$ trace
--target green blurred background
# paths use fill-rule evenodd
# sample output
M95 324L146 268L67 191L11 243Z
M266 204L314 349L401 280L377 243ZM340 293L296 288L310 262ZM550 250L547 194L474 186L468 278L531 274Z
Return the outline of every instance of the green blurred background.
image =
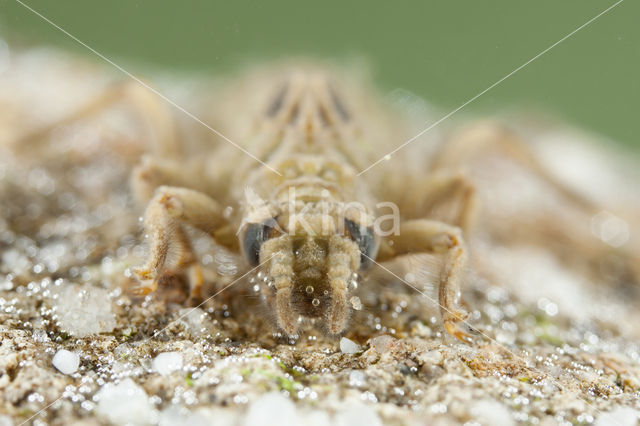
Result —
M401 88L411 91L448 111L456 107L492 84L614 3L610 0L464 1L414 1L410 2L336 1L311 2L297 1L228 1L112 0L108 1L22 0L27 4L98 51L134 71L153 66L182 71L229 71L251 60L298 55L343 59L355 56L368 60L377 83L385 90ZM621 4L472 103L464 111L487 113L518 107L531 108L599 133L618 142L639 147L640 121L638 117L640 93L640 6L639 0L625 0ZM55 45L92 57L90 52L14 0L0 0L0 36L10 42Z

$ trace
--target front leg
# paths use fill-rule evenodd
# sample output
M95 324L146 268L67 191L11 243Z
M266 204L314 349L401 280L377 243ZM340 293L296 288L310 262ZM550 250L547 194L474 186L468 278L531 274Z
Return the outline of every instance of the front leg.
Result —
M470 335L460 328L459 323L469 315L458 304L460 296L460 286L465 272L468 259L468 252L460 229L438 221L421 219L407 221L401 224L398 235L389 236L387 243L378 256L378 261L385 261L397 256L413 253L443 253L445 257L445 262L439 278L439 304L445 329L450 334L461 340L469 340Z
M185 188L161 186L156 190L155 195L148 205L144 217L145 234L149 237L150 253L146 263L134 271L140 280L146 281L151 280L150 284L141 287L140 293L144 294L157 290L158 280L166 269L170 248L175 247L178 252L178 268L183 267L193 260L193 255L184 231L183 225L189 225L208 233L212 234L217 230L224 228L227 222L223 215L223 208L214 200L200 192Z

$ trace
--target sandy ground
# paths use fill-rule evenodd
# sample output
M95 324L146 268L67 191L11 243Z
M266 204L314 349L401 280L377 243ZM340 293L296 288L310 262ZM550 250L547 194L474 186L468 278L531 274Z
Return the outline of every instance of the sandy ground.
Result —
M414 258L388 267L426 292L424 297L384 271L375 271L356 292L363 305L343 338L328 337L307 323L297 339L285 338L273 328L271 318L254 291L261 277L246 272L240 259L199 234L194 236L211 295L234 284L197 308L185 305L185 276L168 277L161 290L147 297L136 297L130 268L141 263L146 250L138 219L141 208L134 206L128 184L129 171L145 147L129 144L141 130L120 125L117 115L100 119L110 124L96 130L95 124L70 125L46 137L48 143L9 148L9 142L37 124L63 114L65 106L45 108L37 100L56 98L56 89L38 90L26 84L38 76L36 58L15 60L20 73L10 74L0 86L3 149L0 167L0 424L164 424L311 424L370 425L383 424L569 424L636 425L640 414L640 336L637 288L610 266L629 260L620 256L602 266L614 284L573 264L545 244L506 245L482 232L470 239L474 263L463 295L474 331L473 343L459 342L444 333L433 301L433 273L428 264ZM591 221L592 227L609 224L601 237L614 245L637 237L635 228L607 211ZM509 199L522 188L515 182L502 196ZM73 87L93 87L91 79L80 78ZM549 159L561 148L547 141ZM487 198L498 192L480 189ZM64 64L52 68L63 76ZM528 195L537 204L536 191Z

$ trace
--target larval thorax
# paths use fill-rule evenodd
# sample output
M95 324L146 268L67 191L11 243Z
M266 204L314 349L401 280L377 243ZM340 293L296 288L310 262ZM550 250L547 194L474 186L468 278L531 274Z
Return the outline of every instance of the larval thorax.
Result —
M359 136L350 111L327 76L317 73L298 73L292 75L276 92L267 105L256 138L260 139L260 159L278 172L265 167L251 165L247 172L245 206L241 232L245 232L244 250L265 266L270 285L265 290L264 295L276 309L278 323L289 334L295 333L299 317L326 317L328 328L333 334L344 330L348 316L347 304L349 285L360 268L364 255L375 255L375 242L372 233L373 215L368 206L369 198L365 188L358 187L356 180L357 162L349 147ZM364 234L372 234L366 238L365 254L362 245Z

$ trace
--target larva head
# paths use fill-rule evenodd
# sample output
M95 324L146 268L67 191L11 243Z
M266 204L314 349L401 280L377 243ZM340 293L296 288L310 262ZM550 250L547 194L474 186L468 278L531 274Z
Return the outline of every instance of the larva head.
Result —
M373 232L372 219L369 214L347 214L341 209L319 211L318 209L284 210L266 220L245 222L239 234L243 253L250 264L254 266L259 265L266 282L263 293L268 305L274 308L278 324L289 335L295 335L301 318L322 318L328 331L333 334L338 334L345 330L349 316L349 292L357 285L358 272L370 266L377 250L377 240Z

